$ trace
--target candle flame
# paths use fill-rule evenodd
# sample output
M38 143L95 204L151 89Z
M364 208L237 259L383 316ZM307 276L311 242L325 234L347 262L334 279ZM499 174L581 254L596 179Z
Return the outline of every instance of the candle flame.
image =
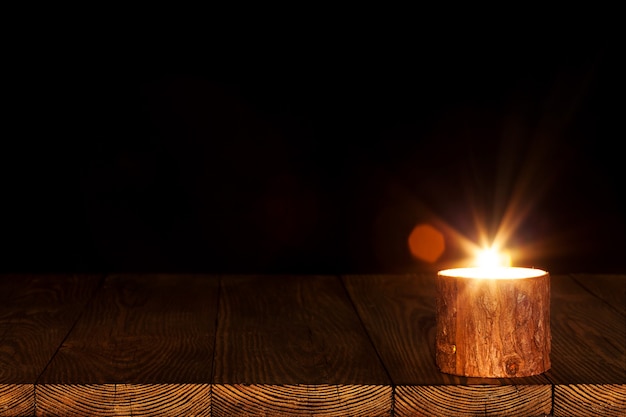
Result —
M478 267L485 268L490 268L507 267L511 266L511 258L509 252L500 252L496 247L492 246L492 247L482 249L477 253L476 258L476 263Z

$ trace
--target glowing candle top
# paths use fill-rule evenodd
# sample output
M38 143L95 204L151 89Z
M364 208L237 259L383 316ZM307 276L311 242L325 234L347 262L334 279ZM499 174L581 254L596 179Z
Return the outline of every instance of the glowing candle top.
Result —
M517 267L470 267L468 268L458 268L439 271L439 275L444 276L464 278L495 279L520 279L538 277L547 274L547 272L540 269Z
M509 255L500 253L494 248L488 248L478 253L476 259L477 267L456 268L439 271L438 275L443 276L463 278L482 279L520 279L537 277L542 276L548 273L540 269L509 266L511 261Z

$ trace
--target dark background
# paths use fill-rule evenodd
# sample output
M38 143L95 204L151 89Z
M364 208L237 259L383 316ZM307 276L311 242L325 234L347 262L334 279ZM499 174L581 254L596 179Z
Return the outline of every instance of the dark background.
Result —
M465 255L456 233L478 242L477 218L492 236L509 208L519 222L507 244L520 254L514 263L559 272L624 272L626 268L623 142L618 103L618 50L610 39L562 36L548 40L486 41L459 35L447 42L432 38L366 39L357 36L324 42L296 40L279 44L253 37L236 46L212 38L199 48L178 48L176 43L148 47L144 42L112 46L105 40L76 44L42 38L36 49L19 49L7 65L11 75L4 77L5 125L0 153L1 186L0 267L1 271L152 271L272 273L329 273L429 271L459 263ZM435 264L412 257L406 241L414 225L431 223L445 235L446 250Z

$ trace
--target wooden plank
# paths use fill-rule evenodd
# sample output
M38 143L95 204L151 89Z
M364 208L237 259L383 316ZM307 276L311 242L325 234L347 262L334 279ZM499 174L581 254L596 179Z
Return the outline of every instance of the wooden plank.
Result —
M255 384L254 385L232 384L224 385L220 384L213 387L213 415L220 416L254 415L273 416L310 416L314 415L325 416L390 416L392 407L391 390L390 386L380 385L371 386L319 384L277 385Z
M551 387L544 385L537 385L467 386L444 386L400 386L396 388L395 416L423 416L434 417L445 416L449 417L496 416L542 417L549 414L552 406ZM454 401L450 401L450 396L454 396Z
M0 415L33 415L35 406L34 393L34 384L74 324L86 304L96 290L101 278L94 275L34 275L18 274L16 275L0 275L0 384L1 388L0 403Z
M555 386L554 417L586 417L591 416L614 417L622 417L626 416L626 385L621 384L599 384L595 385L587 384L578 384L569 386L559 385Z
M34 384L0 384L0 417L12 417L31 416L34 414L35 410Z
M411 415L419 410L437 410L444 401L450 410L463 410L469 407L484 407L489 398L498 409L505 406L512 413L519 411L528 415L540 415L550 413L551 385L544 375L521 378L468 378L441 373L435 364L435 336L436 328L435 305L435 274L404 275L348 275L343 277L344 283L369 334L396 388L395 403L395 415ZM473 386L473 392L482 394L459 398L457 385ZM514 392L509 396L506 403L502 403L502 392ZM501 386L509 386L509 391L503 390ZM437 394L433 396L433 388ZM469 403L463 399L468 398Z
M40 379L37 389L37 410L43 414L84 415L83 407L106 410L113 415L125 415L128 400L134 405L145 405L145 415L151 415L150 404L170 398L166 408L174 414L184 414L190 399L202 394L201 406L210 408L210 398L206 386L211 378L218 289L218 277L202 275L143 274L139 275L116 275L107 277L101 290L86 310ZM156 393L164 394L162 398L157 398ZM175 391L176 398L168 396Z
M626 275L604 274L574 274L572 276L576 282L593 294L604 301L626 316Z
M546 375L555 385L554 416L626 415L625 391L626 387L626 318L611 304L587 291L569 276L555 276L552 280L552 306L551 321L553 340L552 348L553 368ZM626 303L626 297L621 299L621 303Z
M222 282L215 354L215 368L212 404L215 415L240 415L244 414L291 415L309 414L338 415L366 415L391 415L391 387L387 376L338 277L327 276L240 276L224 278Z
M161 416L193 416L202 417L211 415L210 394L210 384L94 384L78 385L53 384L37 387L38 410L37 414L42 416L59 415L69 417L100 416L129 416L138 417Z
M551 371L546 374L554 384L626 384L626 318L605 302L586 291L569 276L561 275L552 277L552 307L551 311L552 345L552 356L553 365Z

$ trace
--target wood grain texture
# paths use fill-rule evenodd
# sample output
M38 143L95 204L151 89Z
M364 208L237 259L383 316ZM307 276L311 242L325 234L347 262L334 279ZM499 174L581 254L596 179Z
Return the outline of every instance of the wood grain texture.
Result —
M39 376L78 318L81 312L96 290L101 277L90 275L1 275L0 280L0 384L34 384Z
M440 273L437 278L437 311L436 362L442 372L458 375L480 377L521 377L541 374L550 368L550 282L548 274L524 279L474 279Z
M392 401L388 378L337 276L243 276L225 278L221 285L219 317L215 354L215 368L213 402L224 413L234 410L252 414L266 410L278 413L293 411L325 415L340 415L373 406L377 409ZM376 405L359 403L370 400L371 395L379 395L379 390L371 387L386 385L386 400Z
M577 283L594 295L606 302L624 315L626 315L626 275L592 274L573 274L572 276Z
M115 275L107 277L102 288L82 316L40 379L42 384L110 384L117 383L140 384L185 383L206 383L210 380L213 352L218 286L218 278L204 275Z
M348 275L343 277L347 289L394 384L399 385L440 385L445 384L466 385L545 385L550 383L543 375L521 378L469 378L441 373L435 363L435 339L436 327L435 304L436 297L435 282L435 274L409 275Z
M546 375L554 384L554 416L588 416L592 415L613 416L626 416L626 318L619 307L626 304L626 295L618 290L622 285L617 281L600 278L597 283L592 283L587 280L582 285L569 276L557 276L552 279L552 297L553 367ZM607 289L601 289L600 282L610 282Z
M552 368L546 375L555 385L586 384L615 384L622 385L626 384L626 317L611 306L584 289L569 276L559 275L552 277L552 307L551 312L552 334ZM621 302L626 303L626 298Z
M222 281L215 353L215 384L353 384L384 385L390 382L338 278L331 276L264 276L227 277Z
M34 385L49 361L78 318L82 310L97 288L100 277L93 275L0 275L0 416L9 416L32 415L34 411Z
M67 384L45 384L37 387L37 416L62 416L69 417L100 416L140 417L159 416L211 416L210 391L210 384L156 384L152 385L116 384L79 385Z
M391 386L367 386L345 385L257 385L230 384L226 385L215 385L213 389L212 415L225 417L238 416L371 416L390 416L392 408L392 391Z
M464 386L443 385L439 386L400 386L396 388L395 416L400 417L404 416L437 417L441 416L454 417L487 416L504 416L535 417L549 415L552 409L551 390L550 385L490 386Z
M595 385L580 384L567 386L559 385L555 386L554 393L555 398L554 403L554 417L586 417L591 416L614 417L622 417L626 416L626 385L607 385L601 384Z
M0 384L0 417L13 417L30 416L34 415L35 409L34 384Z
M626 298L621 281L609 276L577 275L551 277L552 370L529 378L468 378L440 373L435 364L435 274L381 276L252 276L224 277L221 281L212 276L120 275L106 277L57 275L37 276L0 276L0 416L123 415L441 415L548 415L552 403L554 416L626 416Z

